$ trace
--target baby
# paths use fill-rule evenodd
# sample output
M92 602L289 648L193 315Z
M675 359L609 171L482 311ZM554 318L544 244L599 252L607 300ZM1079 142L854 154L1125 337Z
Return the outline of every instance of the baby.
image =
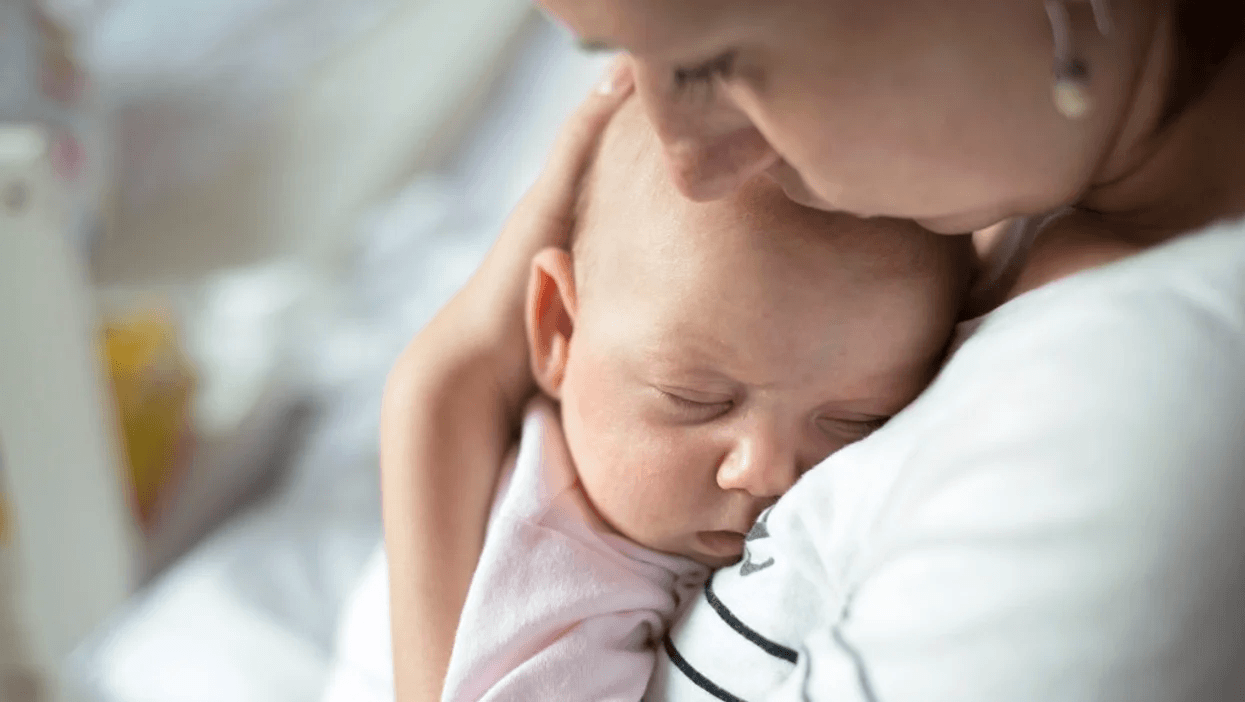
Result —
M526 320L533 374L544 394L528 411L516 462L501 490L453 649L444 700L639 700L654 661L654 649L682 597L703 583L708 569L739 561L754 522L801 474L844 445L863 438L916 397L937 371L968 281L967 241L929 234L909 223L861 220L798 207L768 180L758 180L729 200L699 204L684 199L669 180L657 137L635 101L624 106L606 130L581 200L572 250L543 250L533 261Z
M501 480L482 554L455 638L444 700L640 700L655 659L655 649L680 602L703 583L709 569L739 561L752 525L804 472L838 449L867 435L915 398L937 372L968 283L969 245L965 238L937 236L906 222L860 219L797 207L769 180L758 179L727 200L696 204L681 197L668 177L657 137L635 100L622 107L604 133L591 174L583 185L572 250L545 249L533 261L526 320L533 373L545 396L530 404L517 453Z

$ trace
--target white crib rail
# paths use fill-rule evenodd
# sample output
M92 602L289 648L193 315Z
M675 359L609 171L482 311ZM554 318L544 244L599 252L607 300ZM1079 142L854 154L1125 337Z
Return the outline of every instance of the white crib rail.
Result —
M79 640L129 593L133 577L136 538L121 485L113 420L101 385L102 367L96 348L95 324L82 262L66 236L67 214L65 194L49 168L45 135L37 127L0 124L0 461L3 465L10 512L14 516L20 590L18 600L33 656L52 673Z

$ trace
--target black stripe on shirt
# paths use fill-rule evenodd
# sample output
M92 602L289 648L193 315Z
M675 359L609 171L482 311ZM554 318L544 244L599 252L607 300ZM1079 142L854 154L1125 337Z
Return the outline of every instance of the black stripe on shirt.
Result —
M705 597L714 610L729 627L749 641L757 646L770 655L793 664L797 662L798 655L795 650L781 645L766 638L747 626L732 613L716 596L712 589L713 575L706 582L704 590Z
M668 634L663 640L665 650L674 666L692 682L711 695L724 702L746 702L740 698L728 692L714 683L689 664L675 648L671 639Z

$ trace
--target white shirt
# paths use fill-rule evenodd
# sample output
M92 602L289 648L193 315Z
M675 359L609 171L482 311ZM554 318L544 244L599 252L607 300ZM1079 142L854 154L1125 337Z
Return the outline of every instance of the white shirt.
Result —
M809 473L762 518L739 565L720 571L671 631L647 700L829 700L835 702L1075 702L1083 700L1238 702L1245 697L1245 228L1237 223L1181 240L1109 266L1073 276L1026 294L990 313L919 399L874 435L833 455Z

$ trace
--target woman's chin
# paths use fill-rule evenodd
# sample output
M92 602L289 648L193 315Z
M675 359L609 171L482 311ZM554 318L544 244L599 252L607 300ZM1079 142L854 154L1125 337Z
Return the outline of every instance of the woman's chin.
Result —
M876 211L865 211L833 201L814 192L796 170L784 161L779 161L765 172L768 177L780 186L787 198L798 205L830 212L845 212L859 218L882 216L910 219L929 231L939 234L950 235L966 234L995 224L1009 216L1006 208L1000 207L976 211L920 216L884 214Z
M809 188L796 170L784 161L781 160L766 170L766 175L772 180L779 185L788 199L797 204L802 206L825 211L838 211L836 207L829 201L816 194Z
M938 234L951 235L961 235L985 229L1007 218L1003 211L993 212L978 212L943 215L933 217L915 218L916 223L925 229Z

